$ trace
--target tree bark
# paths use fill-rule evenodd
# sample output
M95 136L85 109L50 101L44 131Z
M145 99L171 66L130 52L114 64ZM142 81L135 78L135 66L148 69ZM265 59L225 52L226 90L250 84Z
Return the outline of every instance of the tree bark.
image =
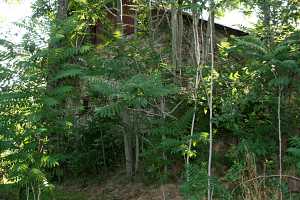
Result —
M134 166L133 147L133 142L132 133L130 133L131 129L132 117L132 113L128 110L126 110L121 113L122 120L125 127L124 134L124 147L125 157L126 173L128 177L132 180L134 170ZM122 38L124 33L123 28L123 0L119 0L118 3L118 4L119 26L121 34L121 36Z
M177 50L177 66L179 73L180 78L182 74L182 51L183 35L184 28L183 19L182 10L183 9L179 8L178 13L178 34L177 43L178 41ZM180 6L181 4L183 2L180 2Z
M58 0L57 17L58 20L63 20L67 18L67 14L68 0Z
M165 123L166 116L165 111L166 113L165 102L165 98L163 97L161 98L160 107L162 115L162 119ZM167 161L167 157L164 151L163 150L163 154L162 157L163 155L163 160L166 161ZM165 163L164 168L164 173L167 174L167 166ZM166 138L165 134L163 134L162 136L162 140L163 142Z
M125 130L124 137L124 147L126 163L125 162L126 166L126 173L128 177L132 178L133 176L133 159L132 152L133 154L132 149L132 141L130 135L130 133L126 132L129 130Z
M183 22L182 9L177 7L183 3L181 1L177 1L171 4L171 19L172 39L172 64L174 68L175 72L175 75L179 74L179 76L181 76L182 54L182 49L183 29L184 27Z
M107 170L107 166L106 159L105 148L104 143L103 132L104 131L100 130L101 136L101 140L102 152L103 162L105 170L106 172Z
M178 62L177 64L178 58L178 15L177 2L175 3L173 3L171 9L171 19L172 37L172 64L174 68L175 72L174 73L174 77L176 83L176 74L178 67Z
M200 52L199 35L198 27L199 23L199 14L195 11L193 10L192 16L193 18L193 27L194 47L194 53L196 64L196 69L195 84L193 93L194 107L192 121L190 132L190 136L191 138L194 134L194 128L196 116L197 106L197 95L200 78L199 74L200 70L200 64L201 56ZM192 142L192 137L189 141L188 148L188 152L192 151L191 150ZM186 157L186 164L188 167L190 157L188 154ZM196 3L195 1L192 3Z
M273 42L273 34L271 22L271 6L269 2L265 0L265 1L262 2L260 6L263 14L263 23L265 30L265 32L264 37L266 42L269 48Z
M282 90L281 86L279 86L278 91L278 105L277 109L278 127L278 133L279 151L279 182L280 188L282 185L282 141L281 124L281 96ZM279 193L280 200L284 199L283 198L283 195L281 189L280 190L280 195Z
M210 84L209 113L209 149L208 168L208 200L212 200L213 196L213 190L211 181L212 173L211 174L212 167L212 163L213 143L213 84L214 64L214 37L213 39L214 33L214 27L213 29L214 23L214 2L215 1L211 0L210 5L210 16L209 20L210 34L210 47L211 61Z
M68 0L58 0L57 9L56 20L61 24L63 20L65 20L67 17L67 10ZM53 90L56 86L57 85L56 81L51 81L51 78L55 76L55 73L59 70L57 64L49 64L48 69L49 72L47 78L47 92L49 92ZM57 43L53 44L52 43L50 44L49 45L49 49L54 48L60 47L62 45Z
M135 174L137 174L139 166L139 160L140 154L139 150L140 150L139 138L137 132L135 135Z

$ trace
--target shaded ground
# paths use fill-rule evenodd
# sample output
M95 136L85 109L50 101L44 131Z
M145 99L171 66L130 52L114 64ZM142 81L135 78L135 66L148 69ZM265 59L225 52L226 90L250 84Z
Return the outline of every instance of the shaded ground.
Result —
M160 186L153 186L145 185L141 183L129 183L125 176L120 175L116 175L100 184L93 183L92 185L88 184L84 186L79 186L73 183L70 183L57 187L58 190L62 190L68 193L79 193L85 195L84 199L91 200L183 200L179 192L179 186L176 184L168 184Z
M179 186L176 184L166 184L161 186L147 185L137 181L133 183L131 183L127 180L126 176L121 173L116 173L115 175L105 179L99 180L99 177L84 177L67 181L64 184L56 186L54 193L43 193L41 200L183 200L179 192ZM25 197L19 197L18 189L12 185L0 185L0 200L22 200L27 198Z
M152 187L145 187L144 185L140 184L136 184L118 185L110 184L102 188L97 187L91 188L89 188L88 195L88 199L95 200L151 200L164 200L162 199L171 200L182 200L182 199L179 194L177 185L171 184L165 185L158 188Z

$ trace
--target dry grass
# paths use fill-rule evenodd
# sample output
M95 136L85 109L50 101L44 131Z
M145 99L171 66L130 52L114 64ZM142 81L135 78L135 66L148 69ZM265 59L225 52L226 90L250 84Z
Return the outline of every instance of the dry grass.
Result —
M257 172L255 159L252 153L247 153L246 158L246 168L243 173L239 184L233 191L234 194L244 200L273 200L278 199L278 188L271 186L270 185L267 179L269 177L265 176L259 176Z

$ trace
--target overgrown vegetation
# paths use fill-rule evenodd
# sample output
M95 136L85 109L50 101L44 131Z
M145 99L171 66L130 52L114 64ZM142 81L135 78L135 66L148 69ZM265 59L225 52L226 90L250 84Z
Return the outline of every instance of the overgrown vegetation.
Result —
M33 4L33 16L18 25L27 31L20 44L3 37L0 40L0 199L88 199L83 193L75 193L59 191L56 186L78 177L93 179L97 177L108 177L115 172L123 170L128 182L142 181L146 184L158 184L175 183L179 185L182 197L189 200L198 199L243 199L247 200L282 199L299 199L300 141L299 137L300 89L300 33L297 29L300 15L300 3L293 0L257 0L215 1L179 0L171 1L123 0L60 0L54 1L36 0ZM215 18L228 10L237 8L247 11L252 9L258 16L257 23L253 29L237 30L215 24ZM168 199L163 189L161 198ZM203 19L208 12L208 20Z

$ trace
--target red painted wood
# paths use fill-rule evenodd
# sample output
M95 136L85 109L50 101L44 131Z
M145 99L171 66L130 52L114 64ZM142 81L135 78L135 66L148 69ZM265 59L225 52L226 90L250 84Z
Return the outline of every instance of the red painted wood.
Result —
M133 34L134 32L135 26L134 28L135 23L134 16L135 18L135 13L132 8L133 7L133 3L132 0L122 0L123 6L123 15L124 33L126 35Z
M132 4L132 0L122 0L123 8L123 31L124 35L129 35L134 33L135 29L134 24L135 26L135 18L134 20L135 13L132 8L133 2ZM101 22L97 22L92 28L91 26L92 38L92 43L95 44L99 44L102 42L100 37L103 32L102 27L101 29L102 26ZM114 27L115 28L116 28L120 18L119 14L116 9L112 8L111 7L110 12L107 12L107 17Z

